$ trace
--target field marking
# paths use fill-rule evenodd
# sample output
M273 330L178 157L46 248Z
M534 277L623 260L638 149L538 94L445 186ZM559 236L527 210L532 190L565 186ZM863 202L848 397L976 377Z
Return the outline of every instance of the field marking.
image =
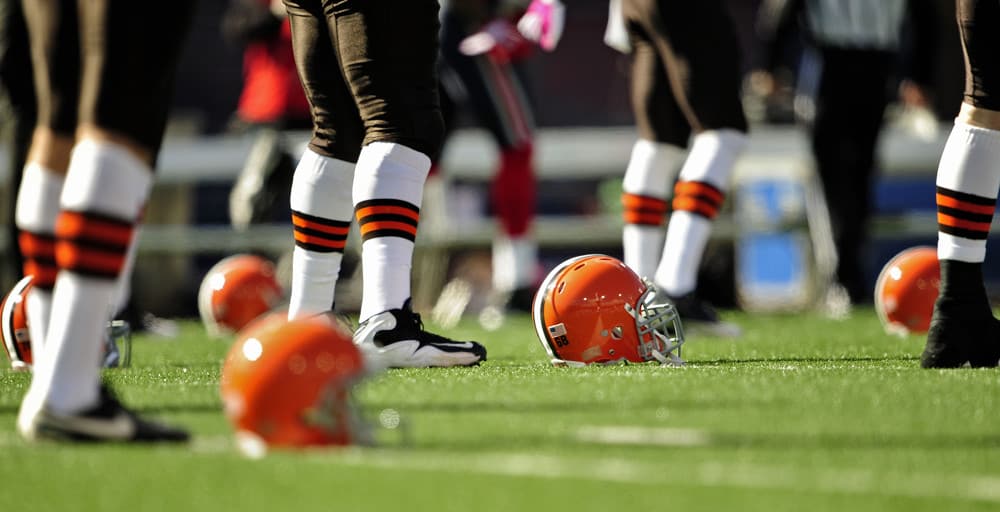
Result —
M717 461L705 462L693 465L645 462L616 457L590 457L579 455L562 456L528 453L408 452L347 451L332 456L311 455L309 459L338 464L394 470L462 473L555 479L573 479L620 483L648 486L692 485L696 486L816 492L839 494L900 496L918 498L935 497L1000 502L1000 475L946 475L911 473L878 473L866 468L827 468L817 470L801 466Z
M594 456L578 453L559 455L532 453L445 451L430 451L400 448L387 449L350 447L341 449L325 449L301 451L301 459L306 463L420 472L465 473L527 478L572 479L658 487L692 485L704 487L717 487L840 494L896 496L919 498L935 497L1000 503L1000 475L969 474L955 475L928 473L879 472L867 468L811 468L797 465L767 464L714 460L693 464L641 461L620 457ZM190 446L192 452L203 456L238 455L232 436L195 436ZM0 433L0 446L28 448L27 444L14 433ZM687 429L644 429L660 434L677 434ZM631 442L632 438L619 434L630 429L619 429L618 435ZM247 463L268 463L266 459Z
M688 447L707 446L712 439L706 430L687 428L645 427L637 426L584 426L577 429L573 437L580 441L594 443L614 445L642 445Z

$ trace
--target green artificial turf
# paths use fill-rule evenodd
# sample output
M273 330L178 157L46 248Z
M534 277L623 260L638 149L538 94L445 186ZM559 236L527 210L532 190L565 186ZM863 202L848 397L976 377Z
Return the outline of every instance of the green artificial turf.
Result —
M400 511L637 510L998 510L1000 505L1000 374L995 370L928 371L917 368L922 339L885 336L873 312L859 309L843 322L808 314L782 316L727 314L747 331L739 341L692 337L683 352L690 365L681 369L639 365L577 368L551 368L526 316L513 317L498 331L486 332L469 320L446 332L459 338L483 340L490 359L479 368L394 370L373 377L358 390L357 398L372 423L381 424L378 447L271 453L255 461L236 452L218 397L219 367L229 341L209 339L196 322L184 322L178 339L136 338L132 368L106 371L125 403L147 413L190 428L196 437L189 445L174 447L26 444L14 432L15 413L30 376L1 370L0 385L0 510L235 510L396 510Z

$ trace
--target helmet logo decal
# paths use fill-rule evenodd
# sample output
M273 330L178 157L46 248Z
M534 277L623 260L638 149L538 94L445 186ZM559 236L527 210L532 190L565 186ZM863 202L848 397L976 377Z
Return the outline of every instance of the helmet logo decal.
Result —
M566 336L567 332L564 323L560 323L548 326L548 331L550 335L557 347L562 347L567 346L569 342Z

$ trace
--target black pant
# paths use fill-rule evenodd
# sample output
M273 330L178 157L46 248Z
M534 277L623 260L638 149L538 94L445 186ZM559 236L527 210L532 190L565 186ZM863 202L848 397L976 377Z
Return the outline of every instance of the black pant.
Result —
M893 53L881 51L832 48L820 48L822 70L816 98L816 111L812 133L812 148L830 212L835 243L838 253L837 278L847 290L853 302L868 302L872 294L865 285L860 251L867 238L867 223L870 217L876 146L888 98Z
M487 54L475 56L464 55L459 48L460 42L470 34L468 29L469 21L454 9L445 9L442 18L441 43L442 107L447 132L453 128L460 103L470 107L483 127L491 133L498 146L507 149L533 142L534 116L521 74L522 70L516 64L497 62Z
M310 147L319 154L354 162L362 146L375 141L400 143L434 158L442 145L443 128L438 89L437 62L439 29L438 0L284 0L288 11L297 68L312 109L314 131Z
M39 124L65 136L73 136L78 124L90 124L127 137L155 155L159 149L167 118L176 62L180 55L181 41L193 12L194 0L177 0L164 4L154 2L122 0L22 0L32 47Z
M632 82L632 101L640 136L645 139L685 147L692 132L716 129L731 129L746 132L747 126L740 97L741 84L740 53L733 23L721 0L624 0L623 12L633 49Z
M965 102L974 106L991 110L1000 111L1000 63L997 56L1000 51L1000 0L958 0L956 13L963 47L966 57L966 77Z

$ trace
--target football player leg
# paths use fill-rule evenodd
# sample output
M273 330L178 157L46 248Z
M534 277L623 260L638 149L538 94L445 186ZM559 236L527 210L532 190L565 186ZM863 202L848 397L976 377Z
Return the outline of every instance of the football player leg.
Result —
M689 3L668 2L661 0L628 0L622 5L631 30L648 38L663 63L674 99L694 134L690 151L681 168L674 192L672 208L662 255L653 278L657 287L674 301L681 316L685 321L720 336L737 336L740 331L736 326L721 322L713 308L695 294L698 270L714 219L722 206L734 164L746 143L747 126L740 99L740 78L738 48L734 29L723 5L716 1Z
M468 54L460 46L469 34L467 28L473 22L452 8L443 15L441 36L442 58L452 75L459 81L462 95L474 112L481 125L491 133L499 149L499 161L491 185L490 196L492 209L499 223L500 230L494 238L492 249L494 297L491 306L502 309L511 308L529 312L536 285L537 257L537 244L530 230L535 212L536 183L533 160L534 116L518 70L510 56L487 52Z
M938 256L941 268L941 284L921 362L925 368L959 367L966 365L996 367L1000 358L1000 328L993 316L983 281L982 264L985 258L986 244L1000 186L1000 68L993 53L1000 43L1000 4L990 0L960 0L957 5L957 17L966 58L966 88L964 101L941 157L936 178L938 218Z
M642 29L633 28L631 100L640 137L633 147L623 180L623 248L624 262L643 278L652 279L662 256L665 236L665 224L669 210L670 187L686 155L686 146L692 130L670 91L666 70L651 40Z
M323 5L319 0L286 2L296 63L312 112L314 135L298 164L293 175L290 201L294 231L295 246L293 250L292 286L288 314L290 320L331 311L347 238L353 215L352 191L355 169L363 134L363 129L357 108L340 69L331 28L323 12Z
M44 350L37 359L33 379L18 416L18 431L28 439L50 438L64 440L113 441L179 441L187 439L187 432L145 420L123 406L100 381L99 365L108 311L118 289L116 282L125 267L136 224L152 181L152 168L165 125L173 68L180 51L180 37L193 9L193 2L174 2L167 11L146 3L113 1L80 3L80 53L82 57L79 121L57 220L55 258L59 269L53 293L52 311ZM58 20L64 6L74 1L31 3L36 15ZM136 96L121 88L141 88L149 93L142 101L122 101ZM140 23L156 17L158 24ZM30 27L45 30L45 24Z
M57 269L55 258L55 239L56 221L60 208L59 201L68 167L77 123L77 99L79 95L80 64L76 7L75 2L58 2L61 15L55 16L44 6L55 2L47 1L34 6L24 6L25 21L28 26L38 106L37 124L33 134L15 209L15 221L19 231L17 242L24 258L23 275L32 277L32 292L27 298L26 309L33 355L41 353L48 324Z
M350 85L364 125L364 145L358 158L353 186L353 201L362 239L363 296L360 317L362 323L355 335L355 342L378 353L386 366L449 366L477 364L486 357L485 347L473 342L455 342L423 330L419 315L412 311L410 297L410 276L423 187L433 157L439 152L443 130L437 87L438 17L439 3L435 0L398 0L391 2L394 15L388 18L379 13L387 6L361 2L344 2L326 6L344 76ZM374 38L374 34L394 34L390 37Z

